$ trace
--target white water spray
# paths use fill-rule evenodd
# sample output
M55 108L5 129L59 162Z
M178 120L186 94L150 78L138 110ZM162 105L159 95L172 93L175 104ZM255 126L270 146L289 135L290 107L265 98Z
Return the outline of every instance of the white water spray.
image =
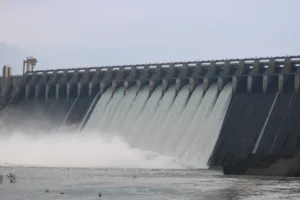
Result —
M137 149L133 149L124 141L117 137L107 140L95 134L90 134L86 133L79 135L75 135L69 133L54 135L49 134L37 137L32 137L23 133L16 133L7 138L1 138L0 143L0 165L12 165L35 166L60 167L85 167L108 168L183 168L183 165L171 158L166 156L161 156L155 153L143 151Z

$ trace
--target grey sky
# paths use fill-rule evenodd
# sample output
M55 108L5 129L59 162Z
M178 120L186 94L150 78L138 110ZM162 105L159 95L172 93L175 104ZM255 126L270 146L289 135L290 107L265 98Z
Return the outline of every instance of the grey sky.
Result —
M49 64L53 59L53 68L64 67L71 67L81 65L96 65L123 64L168 61L212 59L223 58L300 54L300 41L299 37L300 25L299 15L300 1L296 0L253 0L249 1L237 0L163 0L125 0L43 0L0 0L0 42L19 46L23 50L40 58L39 68L49 68Z

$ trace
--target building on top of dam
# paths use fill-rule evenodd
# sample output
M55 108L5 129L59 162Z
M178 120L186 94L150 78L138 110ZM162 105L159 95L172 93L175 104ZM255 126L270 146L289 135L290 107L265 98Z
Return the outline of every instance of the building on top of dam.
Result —
M29 57L23 64L24 74L19 76L14 76L10 66L4 66L0 83L1 95L0 99L1 115L7 126L13 127L17 124L22 127L26 127L24 118L35 118L40 122L34 124L39 130L52 129L58 132L72 126L76 130L95 129L104 135L120 133L134 147L153 151L175 157L180 160L189 161L196 159L203 167L207 164L214 166L222 165L232 158L244 157L250 154L295 154L300 152L300 97L299 93L300 81L300 56L284 56L280 57L270 57L160 63L141 64L118 66L93 67L44 70L34 70L37 60Z

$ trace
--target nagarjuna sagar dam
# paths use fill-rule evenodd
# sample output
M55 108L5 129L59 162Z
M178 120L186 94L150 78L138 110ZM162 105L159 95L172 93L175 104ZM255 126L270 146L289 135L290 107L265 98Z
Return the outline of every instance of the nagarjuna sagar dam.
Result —
M300 149L300 97L299 93L300 79L300 56L284 56L282 57L271 57L217 60L182 62L159 63L118 66L95 67L45 70L34 70L29 62L24 62L24 75L13 76L9 66L4 66L0 84L1 92L0 102L2 126L6 127L7 133L16 126L29 131L58 132L66 130L72 130L77 132L92 131L107 137L121 136L134 148L149 151L176 158L184 163L193 163L196 168L220 167L230 159L245 157L250 154L259 155L296 155ZM35 119L40 123L31 123Z

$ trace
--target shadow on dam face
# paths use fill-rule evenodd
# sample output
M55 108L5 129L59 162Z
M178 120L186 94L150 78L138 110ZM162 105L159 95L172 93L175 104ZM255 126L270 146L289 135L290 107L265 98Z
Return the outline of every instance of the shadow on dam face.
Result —
M298 121L300 118L300 95L292 92L285 92L287 93L256 94L250 93L236 94L232 101L225 120L212 156L211 157L210 162L212 166L217 166L222 165L230 160L235 159L244 158L251 154L263 156L272 155L294 155L300 152L300 126Z
M231 104L224 122L223 127L220 133L218 141L215 147L215 151L211 159L211 165L221 165L228 159L247 156L248 154L252 152L256 141L267 117L272 103L275 97L275 94L257 94L245 93L243 94L236 94Z
M300 150L300 126L299 122L300 116L300 98L299 94L293 94L290 100L288 105L289 105L285 113L285 115L282 115L281 121L279 126L276 132L277 133L273 140L274 140L269 152L272 154L294 154L299 152ZM272 125L276 126L275 124ZM280 105L283 106L285 105Z
M286 116L288 116L290 111L292 100L295 94L291 93L286 93L288 94L279 94L277 98L272 111L269 118L268 122L266 126L263 134L261 138L260 143L257 149L256 154L261 155L269 154L272 153L272 149L273 149L276 142L279 138L278 137L280 134L281 136L280 131L283 127L282 127L286 119ZM282 140L282 138L279 139Z

